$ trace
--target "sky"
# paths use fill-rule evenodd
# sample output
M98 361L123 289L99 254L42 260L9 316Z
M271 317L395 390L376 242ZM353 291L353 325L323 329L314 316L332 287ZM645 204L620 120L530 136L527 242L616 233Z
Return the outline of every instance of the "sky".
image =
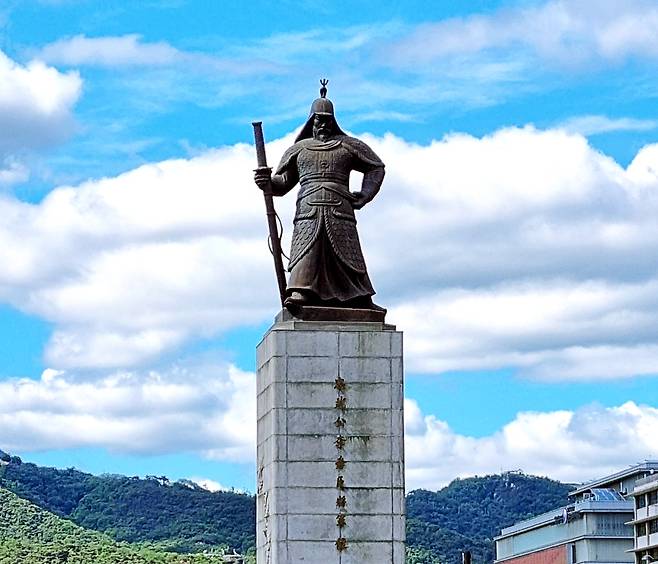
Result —
M262 199L251 175L256 164L251 121L263 120L269 161L275 165L305 120L321 79L326 76L340 127L367 142L386 163L386 177L379 197L358 213L359 232L378 302L389 309L387 320L404 332L407 488L437 489L458 477L517 470L571 482L584 482L658 455L658 4L643 0L548 0L430 2L281 0L277 3L258 1L145 0L136 4L117 0L0 0L0 448L33 462L100 473L153 474L192 479L213 488L255 489L255 347L276 316L278 300ZM295 200L293 194L276 201L288 247Z

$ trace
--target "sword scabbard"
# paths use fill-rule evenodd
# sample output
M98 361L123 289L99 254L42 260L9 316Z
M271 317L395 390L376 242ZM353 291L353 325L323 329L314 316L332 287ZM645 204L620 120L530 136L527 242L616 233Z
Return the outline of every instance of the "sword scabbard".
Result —
M265 203L271 247L282 307L285 299L287 286L283 264L282 256L281 241L277 223L277 215L274 208L272 187L270 182L263 191ZM262 122L253 122L254 135L257 157L257 161L258 167L255 171L266 171L271 172L271 168L267 164L264 139L262 127Z

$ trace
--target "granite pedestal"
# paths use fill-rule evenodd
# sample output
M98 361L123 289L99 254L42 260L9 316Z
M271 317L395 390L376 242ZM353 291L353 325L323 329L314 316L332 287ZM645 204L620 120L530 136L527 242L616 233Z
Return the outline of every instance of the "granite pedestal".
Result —
M392 326L379 322L330 322L287 320L281 315L257 347L258 434L257 463L257 564L400 564L404 563L405 517L404 492L402 334Z

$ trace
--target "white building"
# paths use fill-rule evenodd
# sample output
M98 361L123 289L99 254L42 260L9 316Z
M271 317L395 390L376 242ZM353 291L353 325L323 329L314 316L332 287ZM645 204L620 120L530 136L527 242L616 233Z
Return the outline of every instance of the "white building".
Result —
M635 556L635 564L650 564L658 559L658 472L637 481L631 494L634 499L634 518L630 523L634 528L634 546L632 550Z
M636 465L600 479L589 482L573 490L569 495L569 504L506 528L496 538L496 564L582 564L595 563L618 564L652 564L646 559L641 561L633 555L635 538L633 526L634 504L630 497L638 481L658 471L658 462L654 461ZM653 507L654 528L658 527L658 503ZM653 538L656 543L650 546L658 547L658 528ZM655 492L652 499L658 494L658 482L655 482ZM645 518L642 512L644 522L651 522L651 518ZM651 537L647 531L647 543ZM640 559L646 554L641 552ZM658 561L658 554L653 554Z

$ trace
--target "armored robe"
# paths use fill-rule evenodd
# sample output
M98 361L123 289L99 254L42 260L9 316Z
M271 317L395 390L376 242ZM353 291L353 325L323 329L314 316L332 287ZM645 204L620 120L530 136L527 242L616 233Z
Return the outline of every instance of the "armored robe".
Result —
M360 301L367 300L375 293L368 275L357 232L354 204L357 197L349 191L349 176L352 169L364 173L363 187L369 186L376 193L383 177L384 164L366 144L354 138L340 134L325 141L312 138L301 139L286 151L276 171L277 181L274 186L275 195L284 195L299 182L301 187L298 193L289 265L288 296L293 292L311 293L329 305L359 305Z

